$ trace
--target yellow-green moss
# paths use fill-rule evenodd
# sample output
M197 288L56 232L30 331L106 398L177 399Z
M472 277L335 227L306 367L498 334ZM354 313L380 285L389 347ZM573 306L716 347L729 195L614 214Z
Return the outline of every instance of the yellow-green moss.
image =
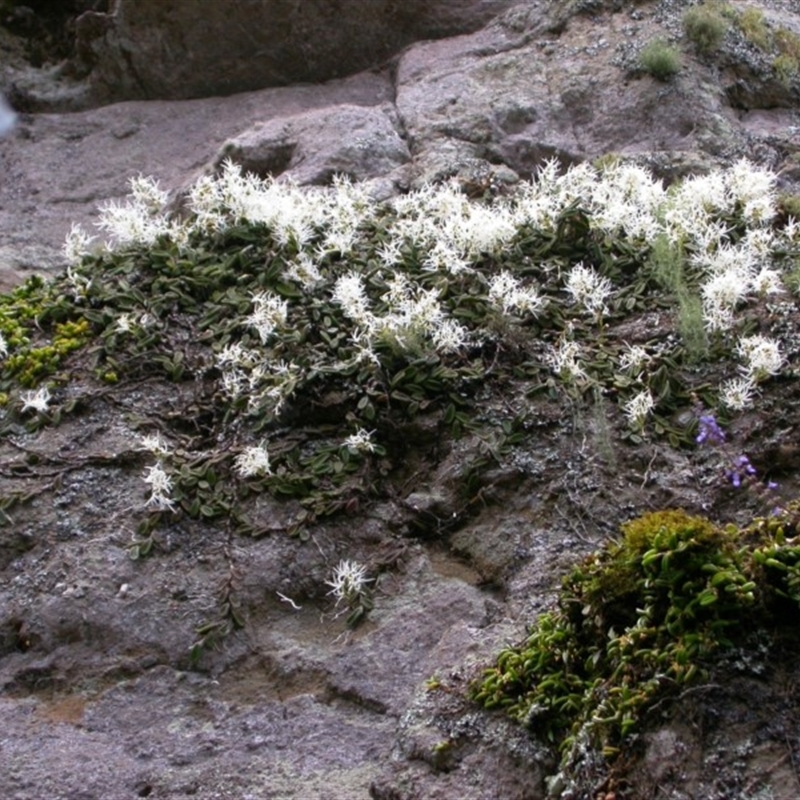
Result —
M5 359L4 372L13 377L23 386L29 387L34 386L44 378L56 372L64 357L84 346L91 336L91 324L86 320L79 320L55 324L52 342L38 347L23 347Z

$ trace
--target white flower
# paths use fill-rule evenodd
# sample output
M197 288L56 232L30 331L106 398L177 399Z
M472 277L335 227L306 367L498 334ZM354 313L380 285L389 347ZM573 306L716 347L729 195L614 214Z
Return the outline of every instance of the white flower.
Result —
M174 510L174 503L168 496L172 488L172 481L159 462L157 464L147 467L147 471L143 479L150 487L151 491L151 495L146 504L146 508L152 506L159 510Z
M435 349L444 353L456 351L465 345L469 338L469 331L463 326L452 320L447 319L443 319L432 330L431 336Z
M704 304L703 309L704 325L710 331L723 331L728 330L733 326L734 320L734 314L730 307L712 304Z
M704 306L734 309L739 302L746 297L749 284L749 276L736 269L729 269L712 277L702 285L701 292Z
M731 409L737 411L741 411L751 406L756 389L755 383L750 378L735 378L723 383L720 389L720 400L722 404Z
M132 331L135 322L131 313L122 313L117 318L114 325L113 330L119 333L128 333Z
M335 595L337 606L342 600L349 605L355 602L363 592L367 583L372 581L366 577L367 568L357 562L348 560L342 560L335 569L331 580L325 582L333 588L329 594Z
M130 179L129 182L133 201L152 214L161 211L167 201L168 197L167 193L161 190L159 187L158 181L151 177L147 177L140 175Z
M756 382L763 380L779 372L783 363L783 358L780 352L780 346L778 341L761 335L756 335L748 337L743 337L739 342L738 353L747 362L743 369L747 378Z
M260 444L262 445L246 447L235 459L235 466L238 473L243 477L250 477L258 475L270 475L271 471L269 455L265 443Z
M267 292L261 292L254 295L252 299L255 307L253 313L244 320L245 323L256 328L264 345L277 328L285 324L288 312L288 302L271 293Z
M800 222L794 216L789 216L783 231L783 237L790 242L794 243L796 240L800 240Z
M754 291L762 298L772 294L780 293L784 290L779 271L764 266L752 279L751 284Z
M43 413L47 411L48 406L51 396L47 387L42 387L36 391L29 391L22 394L21 398L23 402L22 411L23 413L28 410L33 410Z
M546 299L540 296L535 287L522 287L519 281L507 271L502 271L501 273L493 277L490 283L488 298L491 304L506 314L516 311L536 315L546 304Z
M372 316L368 309L368 300L366 296L363 279L359 274L352 271L336 280L333 293L333 300L340 305L347 316L358 324L364 324L370 327Z
M352 333L352 341L355 350L354 357L356 363L368 362L375 366L380 367L381 362L373 347L373 343L368 331L357 329Z
M626 342L626 350L619 356L619 365L621 369L639 373L643 366L650 360L650 356L644 348L638 345L631 345Z
M141 448L148 451L153 454L159 456L167 455L170 451L168 444L161 437L160 432L153 433L142 436L140 444Z
M432 271L442 270L451 274L456 275L469 269L470 263L454 245L446 241L442 240L436 242L429 251L424 263L424 267Z
M310 256L304 252L300 252L284 273L284 278L295 281L305 288L310 289L323 280L321 273Z
M389 306L386 315L372 317L368 332L370 336L387 341L396 347L411 351L425 350L427 338L436 349L447 352L456 350L465 344L468 338L468 330L456 322L447 319L438 299L438 290L424 288L412 282L399 273L388 281L389 290L380 298Z
M169 231L169 222L164 214L153 216L145 207L136 203L124 205L111 201L100 208L101 215L99 220L96 224L98 228L109 233L118 245L151 245L155 243L158 237Z
M398 239L393 239L384 243L377 249L376 254L383 266L390 268L394 267L398 263L402 260L402 250L401 252L402 242Z
M553 349L546 358L547 362L551 367L555 373L565 380L573 380L587 377L586 372L580 364L578 359L581 354L581 350L579 344L572 340L562 340L557 348Z
M359 452L375 452L375 447L372 438L374 431L370 432L362 428L355 433L351 435L343 442L343 446Z
M584 307L587 312L599 315L607 311L605 300L613 292L613 286L609 280L601 276L593 269L585 266L581 263L572 269L567 279L566 287L574 302Z
M250 350L246 350L240 342L226 345L216 355L216 360L218 365L223 368L231 366L238 367L251 367L254 362L254 353Z
M89 253L88 246L95 237L90 236L77 224L73 224L66 238L63 248L63 252L70 265L74 265L80 263L83 257Z
M649 390L643 390L625 403L624 409L629 422L633 427L642 428L647 415L652 411L655 405L653 398Z
M224 371L222 375L222 384L224 393L232 399L236 400L243 394L246 377L243 371L236 369Z
M75 272L73 268L74 264L69 264L66 269L66 277L73 291L74 297L79 298L85 296L87 288L90 282L88 278Z

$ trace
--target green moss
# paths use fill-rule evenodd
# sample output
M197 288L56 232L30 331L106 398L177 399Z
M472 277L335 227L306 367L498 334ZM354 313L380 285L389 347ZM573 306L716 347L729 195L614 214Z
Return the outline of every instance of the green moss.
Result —
M7 358L3 366L3 374L17 380L22 386L31 387L36 385L44 378L53 374L58 370L66 356L84 346L91 337L91 325L86 319L54 324L52 342L39 346L22 346Z
M620 539L603 548L572 571L563 582L556 609L540 617L524 644L504 650L472 689L472 696L486 708L504 708L510 715L560 746L568 762L579 735L611 757L639 724L654 702L662 701L704 675L717 652L743 640L745 631L771 629L792 616L786 613L786 603L796 611L800 601L800 546L788 535L795 532L797 504L781 515L757 520L746 529L722 528L705 519L675 509L651 513L623 525Z
M664 39L655 39L645 46L640 54L640 66L644 71L661 81L667 81L679 72L682 67L682 59L678 49L670 45Z
M57 282L46 282L36 275L8 294L0 295L0 332L5 340L9 353L2 365L0 380L4 391L18 385L29 387L37 385L42 379L55 373L60 367L65 357L84 346L92 336L92 327L89 321L82 317L80 309L62 292Z

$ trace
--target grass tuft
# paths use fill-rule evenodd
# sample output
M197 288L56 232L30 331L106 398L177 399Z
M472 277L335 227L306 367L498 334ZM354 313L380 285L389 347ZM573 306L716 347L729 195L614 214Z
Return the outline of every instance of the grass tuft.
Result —
M640 65L644 71L660 81L667 81L679 72L682 67L682 59L679 50L662 39L655 39L645 46L640 55Z

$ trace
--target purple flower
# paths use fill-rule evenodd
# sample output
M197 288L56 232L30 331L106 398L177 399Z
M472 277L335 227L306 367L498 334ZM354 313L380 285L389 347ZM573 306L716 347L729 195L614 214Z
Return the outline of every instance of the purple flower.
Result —
M749 459L746 455L740 455L734 462L734 469L726 472L726 476L731 482L734 487L739 488L741 485L742 479L744 475L756 475L756 470L751 463Z
M716 419L712 414L703 414L698 417L699 427L699 432L696 438L696 443L703 444L707 442L712 445L718 445L725 442L725 436Z

